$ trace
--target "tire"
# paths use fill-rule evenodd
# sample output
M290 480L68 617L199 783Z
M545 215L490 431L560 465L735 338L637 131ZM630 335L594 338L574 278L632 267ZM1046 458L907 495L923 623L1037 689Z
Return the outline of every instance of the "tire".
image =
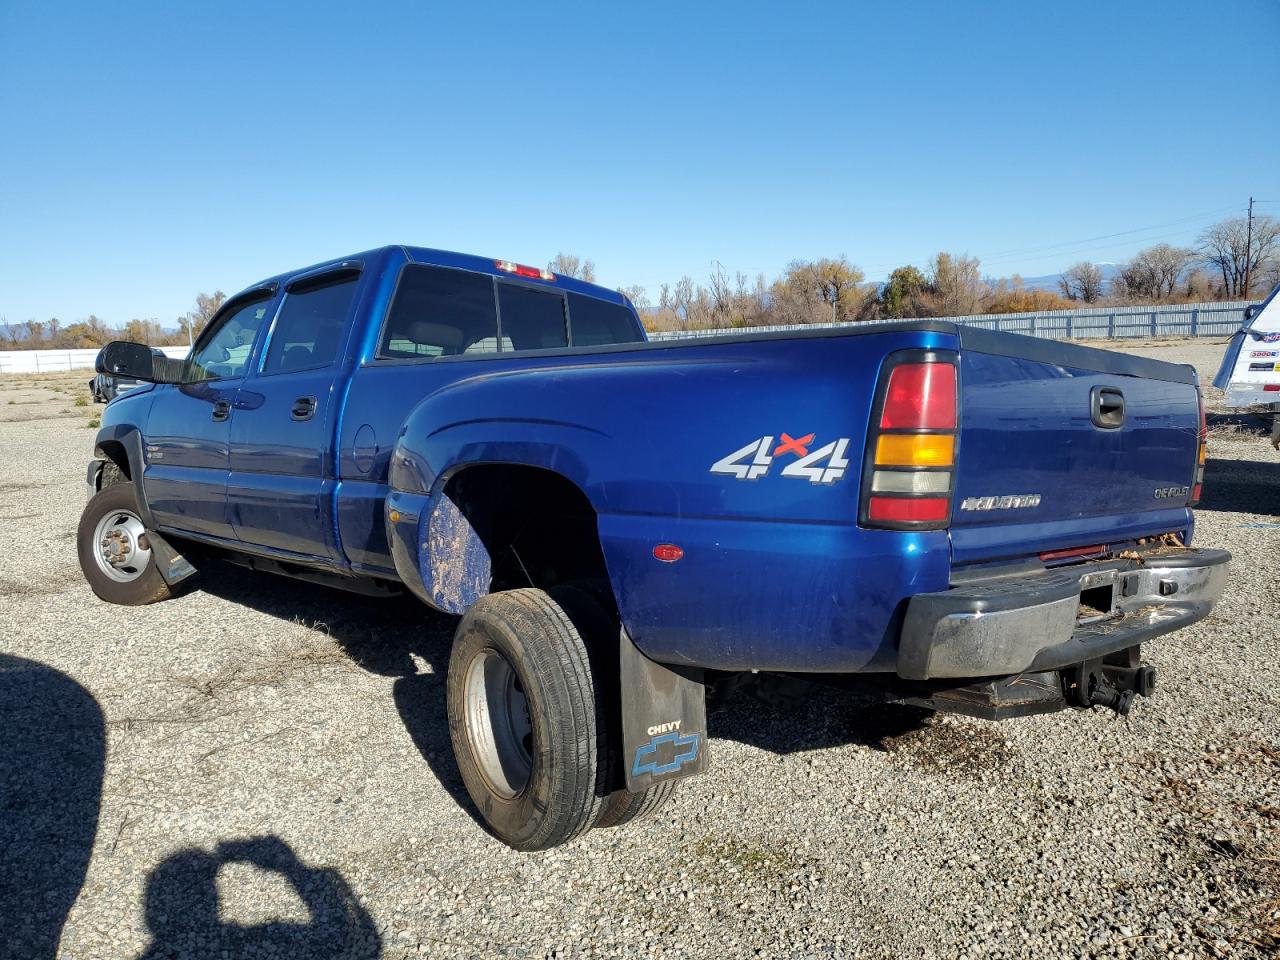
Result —
M606 604L612 605L612 599L605 600L607 588L596 584L575 583L553 588L550 595L570 617L596 653L594 660L604 715L609 721L603 734L601 754L606 764L608 793L594 826L602 828L622 826L650 815L659 809L675 792L677 781L664 781L634 793L626 788L621 730L620 671L617 648L620 626L618 616L607 611Z
M455 634L448 670L447 702L453 749L466 789L493 835L520 851L543 850L571 841L595 825L604 806L608 760L601 750L604 721L586 641L564 609L542 590L522 589L482 596L464 617Z
M596 823L596 827L605 828L621 826L649 817L663 806L675 792L678 784L678 780L667 780L651 786L639 792L634 793L624 788L617 789L610 794Z
M99 487L100 490L105 490L109 487L119 483L126 482L128 479L124 474L120 467L113 462L109 460L104 463L100 476Z
M161 576L154 557L148 545L133 484L117 482L105 487L90 500L83 513L77 530L77 552L82 572L94 593L105 602L131 606L145 605L170 598L172 592Z

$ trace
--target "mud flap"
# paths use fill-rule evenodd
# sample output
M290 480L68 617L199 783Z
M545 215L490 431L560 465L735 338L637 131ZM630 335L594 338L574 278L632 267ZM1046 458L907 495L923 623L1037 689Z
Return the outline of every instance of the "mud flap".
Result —
M167 586L172 587L192 576L196 570L189 560L160 535L149 528L146 534L157 563L157 569Z
M665 666L646 657L623 630L620 634L620 669L623 754L626 786L631 792L638 792L657 782L684 778L700 772L705 764L707 752L705 690L700 669Z

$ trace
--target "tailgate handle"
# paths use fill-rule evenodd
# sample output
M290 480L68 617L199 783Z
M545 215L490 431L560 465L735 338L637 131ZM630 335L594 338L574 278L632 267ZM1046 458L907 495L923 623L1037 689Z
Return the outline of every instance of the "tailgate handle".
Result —
M1124 396L1119 388L1095 386L1090 393L1091 419L1096 426L1105 429L1115 429L1121 427L1124 421Z

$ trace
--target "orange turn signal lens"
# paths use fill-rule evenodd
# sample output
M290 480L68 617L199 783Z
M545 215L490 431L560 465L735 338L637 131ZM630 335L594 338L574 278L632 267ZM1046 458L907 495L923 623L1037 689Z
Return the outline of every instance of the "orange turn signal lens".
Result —
M946 434L924 434L918 435L889 434L878 437L875 462L877 466L906 466L935 467L952 465L954 454L954 436Z

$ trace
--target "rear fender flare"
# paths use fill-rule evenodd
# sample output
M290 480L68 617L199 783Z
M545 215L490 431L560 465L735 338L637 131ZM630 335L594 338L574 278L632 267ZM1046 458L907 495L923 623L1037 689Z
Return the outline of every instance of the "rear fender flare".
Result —
M598 514L600 506L586 481L589 471L580 449L585 438L608 440L596 431L565 424L535 424L520 420L461 423L428 433L414 429L414 418L410 418L391 455L386 520L393 558L400 577L420 599L447 613L461 614L490 589L491 562L487 548L463 513L444 492L449 480L467 468L484 465L505 465L537 468L558 475L580 490ZM410 543L406 525L412 523L413 539Z

